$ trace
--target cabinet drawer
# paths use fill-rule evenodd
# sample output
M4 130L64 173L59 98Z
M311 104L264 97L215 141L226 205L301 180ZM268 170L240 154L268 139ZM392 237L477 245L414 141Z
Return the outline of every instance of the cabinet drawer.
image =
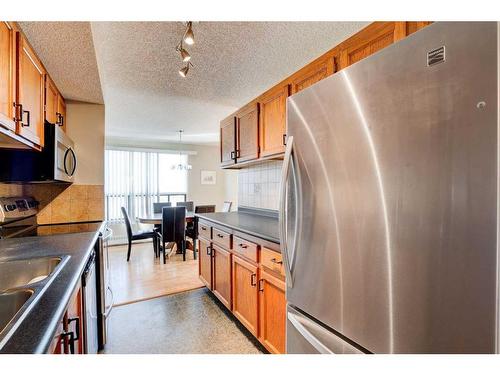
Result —
M198 223L198 235L207 239L211 239L212 228L211 226L204 223Z
M231 234L221 230L214 228L213 229L213 242L214 242L222 246L227 249L231 249L231 244L232 236Z
M283 264L282 255L277 252L263 247L261 250L261 264L268 269L277 273L284 277L285 276L285 272Z
M255 262L258 262L258 245L256 244L235 236L234 239L234 252L247 258Z

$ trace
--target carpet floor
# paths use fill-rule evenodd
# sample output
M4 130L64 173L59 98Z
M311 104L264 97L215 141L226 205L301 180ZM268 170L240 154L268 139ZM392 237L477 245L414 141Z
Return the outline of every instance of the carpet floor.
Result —
M110 315L108 331L108 342L102 353L107 354L223 354L257 354L267 352L260 344L206 288L195 290L116 307Z

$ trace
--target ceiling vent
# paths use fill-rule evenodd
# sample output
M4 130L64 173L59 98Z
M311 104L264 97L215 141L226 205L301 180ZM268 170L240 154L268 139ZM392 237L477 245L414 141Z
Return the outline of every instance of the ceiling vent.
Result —
M427 66L432 66L441 63L445 61L445 48L446 47L442 46L427 53Z

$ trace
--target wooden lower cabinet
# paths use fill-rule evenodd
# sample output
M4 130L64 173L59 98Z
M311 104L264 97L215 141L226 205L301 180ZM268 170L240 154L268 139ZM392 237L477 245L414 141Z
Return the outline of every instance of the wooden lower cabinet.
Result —
M232 256L230 252L214 244L212 246L212 289L215 296L229 309L231 309L231 302L232 298L231 293L231 270L232 264L231 260Z
M210 241L200 237L199 240L199 276L202 281L207 287L207 288L212 289L212 264L211 245Z
M233 313L241 322L254 336L258 337L258 296L257 279L258 267L246 261L235 255L232 256L232 293Z
M71 298L67 308L60 322L48 353L57 354L84 354L84 348L83 344L84 340L82 300L82 289L80 284L76 289Z
M259 283L259 340L271 353L285 353L285 338L286 316L285 282L279 278L261 269Z

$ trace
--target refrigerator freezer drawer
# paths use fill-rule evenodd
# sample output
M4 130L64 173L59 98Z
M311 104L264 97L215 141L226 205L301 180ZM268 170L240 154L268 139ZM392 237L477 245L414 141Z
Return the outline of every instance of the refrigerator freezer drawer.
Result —
M307 317L289 305L287 307L287 354L363 354L363 352L350 344L338 336Z

